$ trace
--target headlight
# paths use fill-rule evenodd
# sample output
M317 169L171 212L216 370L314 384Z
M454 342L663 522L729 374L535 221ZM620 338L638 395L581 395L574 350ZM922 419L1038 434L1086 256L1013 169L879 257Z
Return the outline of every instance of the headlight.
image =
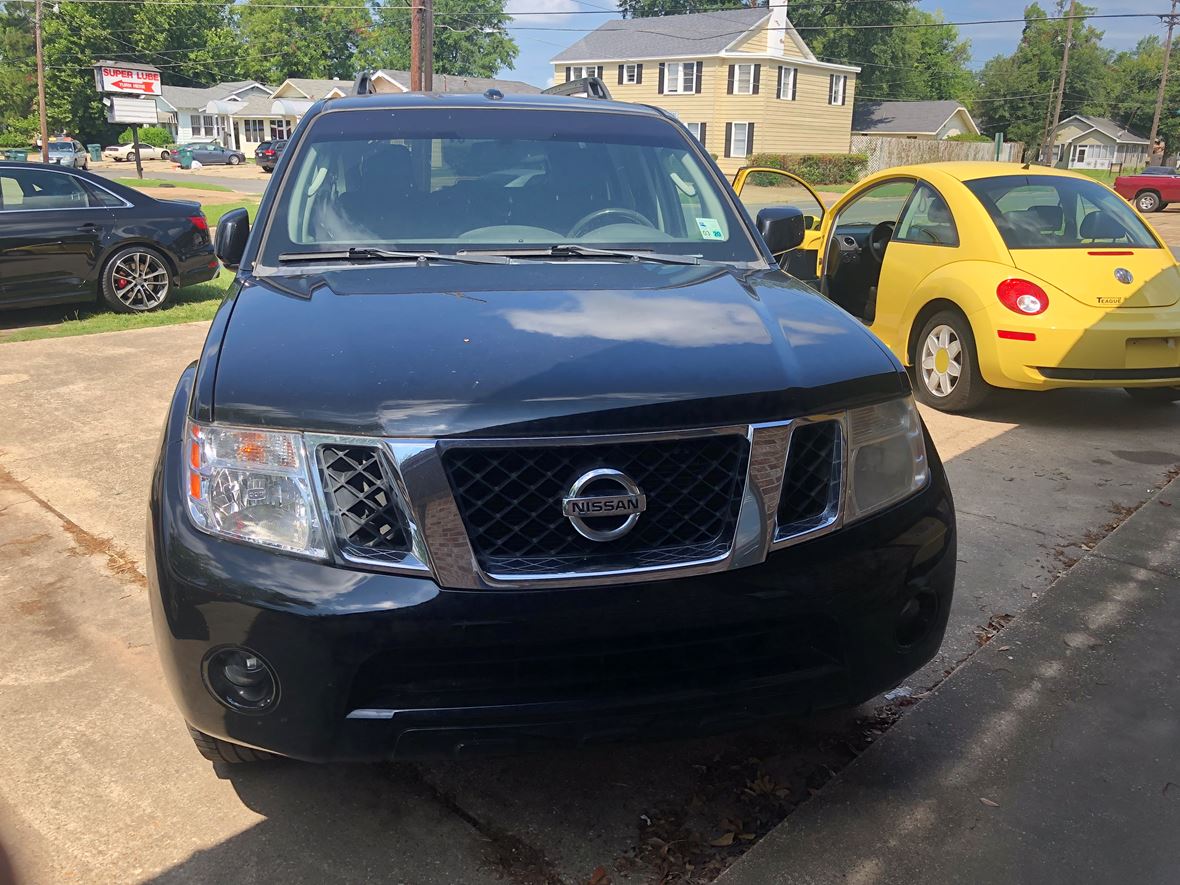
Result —
M907 397L878 405L853 409L848 412L848 430L850 458L846 521L853 521L890 506L919 490L926 484L929 475L922 424L912 397Z
M197 526L210 533L283 550L321 558L326 557L324 538L314 500L302 439L298 433L231 428L189 423L185 449L189 513Z

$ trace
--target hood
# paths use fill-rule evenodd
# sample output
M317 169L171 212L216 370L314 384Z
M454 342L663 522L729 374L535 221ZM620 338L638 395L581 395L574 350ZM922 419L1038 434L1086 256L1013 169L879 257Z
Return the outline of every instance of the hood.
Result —
M221 341L211 407L215 421L331 432L396 436L517 435L637 431L775 420L905 393L909 387L899 364L862 325L817 293L777 271L747 272L718 267L538 262L505 266L363 266L277 280L245 279Z

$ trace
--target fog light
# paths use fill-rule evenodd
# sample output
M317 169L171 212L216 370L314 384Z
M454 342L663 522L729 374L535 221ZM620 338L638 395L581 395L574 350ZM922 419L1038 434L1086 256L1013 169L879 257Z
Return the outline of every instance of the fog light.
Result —
M233 710L250 713L261 713L273 706L278 696L278 684L274 672L267 662L254 652L243 648L229 647L216 650L205 657L204 672L206 685L216 699Z
M898 617L896 629L896 639L899 645L906 647L916 644L927 636L935 621L939 606L937 596L932 592L924 591L909 599L903 606Z

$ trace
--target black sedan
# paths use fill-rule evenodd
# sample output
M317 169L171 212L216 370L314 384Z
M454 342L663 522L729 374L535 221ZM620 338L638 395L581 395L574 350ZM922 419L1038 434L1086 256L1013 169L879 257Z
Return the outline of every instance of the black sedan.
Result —
M168 305L179 287L212 279L219 273L207 222L198 202L179 200L159 200L89 173L62 167L0 162L0 308L32 307L56 303L90 301L101 297L114 311L128 313L148 311Z
M267 143L264 150L260 145L260 151L256 156L256 160L264 172L272 173L276 165L283 153L289 141L285 140L277 140Z

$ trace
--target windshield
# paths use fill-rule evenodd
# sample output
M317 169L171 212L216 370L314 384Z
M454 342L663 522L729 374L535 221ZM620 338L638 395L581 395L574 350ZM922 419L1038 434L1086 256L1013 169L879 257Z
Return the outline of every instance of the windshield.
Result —
M965 186L983 203L1009 249L1087 248L1097 245L1117 245L1140 248L1159 248L1156 240L1123 199L1095 182L1079 178L1041 175L1011 175L965 181Z
M356 247L422 251L521 251L567 245L699 256L707 260L750 262L761 258L749 235L686 137L670 121L634 114L574 111L463 108L329 111L316 119L294 150L261 250L261 263L274 266L281 254Z

